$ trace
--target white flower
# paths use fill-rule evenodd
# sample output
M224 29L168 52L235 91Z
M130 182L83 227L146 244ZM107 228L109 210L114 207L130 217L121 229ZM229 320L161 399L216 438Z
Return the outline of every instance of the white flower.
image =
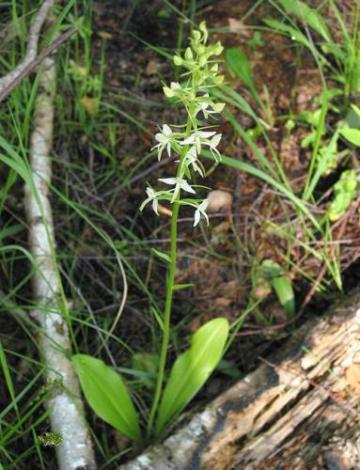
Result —
M222 134L215 134L209 141L205 142L204 141L204 145L207 145L210 149L215 159L216 160L220 161L221 159L221 155L217 148L221 140L222 136Z
M225 103L213 103L211 99L210 98L208 93L206 93L198 99L197 103L198 105L195 111L196 116L199 112L203 113L205 118L207 119L209 115L213 114L220 113L222 112L225 106Z
M165 124L160 132L155 135L155 141L160 142L151 149L158 149L158 160L161 160L162 154L165 148L169 157L170 157L171 153L171 146L173 139L172 137L173 133L170 127L166 124Z
M208 201L206 198L196 209L194 215L194 222L193 226L195 227L200 221L202 216L206 219L207 223L208 224L209 224L209 220L206 210L208 206Z
M166 97L171 98L177 95L178 91L182 89L181 85L177 82L171 82L170 87L166 86L163 87L163 91Z
M140 207L140 211L142 211L146 205L150 202L152 202L152 207L154 211L157 215L159 215L158 210L158 203L157 194L152 187L147 187L149 188L146 188L147 199L144 200Z
M195 194L195 191L189 184L186 180L180 177L173 177L171 178L160 178L159 181L169 185L173 185L176 187L170 191L174 192L173 193L173 196L171 202L174 202L178 194L181 189L185 191L190 193Z
M216 132L210 131L194 131L189 137L184 140L179 142L182 145L194 144L196 148L196 152L199 154L201 151L201 146L202 144L206 144L207 141L208 143L208 138L212 137L216 135Z
M194 171L198 172L203 178L204 176L204 170L202 165L197 156L196 147L193 145L188 151L185 155L185 157L184 157L186 165L191 165Z
M196 150L197 154L200 154L202 146L208 146L214 157L216 161L217 160L221 160L221 155L217 148L223 134L218 134L212 131L194 131L189 137L184 140L179 142L182 145L186 145L190 144L195 145Z

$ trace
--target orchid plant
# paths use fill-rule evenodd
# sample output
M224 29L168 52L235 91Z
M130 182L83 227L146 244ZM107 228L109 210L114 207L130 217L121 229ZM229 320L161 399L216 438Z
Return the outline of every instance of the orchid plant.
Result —
M98 416L130 439L139 443L145 443L154 438L159 439L170 421L175 419L203 385L217 365L223 355L229 331L229 321L225 318L214 318L203 325L192 335L189 348L180 354L173 364L165 387L163 387L170 335L171 314L175 277L177 249L177 231L180 206L190 206L194 211L194 225L198 224L202 218L208 219L206 212L208 201L195 196L198 186L192 183L192 176L197 173L204 178L206 173L199 157L203 148L209 149L217 162L222 158L217 148L222 135L213 130L213 126L205 126L203 121L222 111L224 104L215 102L210 95L210 89L220 84L224 78L218 73L218 57L222 50L221 44L207 45L208 33L204 22L193 32L190 45L183 56L175 55L174 64L185 68L183 83L173 82L164 88L165 96L184 105L187 112L187 122L180 126L164 124L155 137L156 143L155 148L159 161L165 154L168 158L177 154L175 176L159 179L166 188L159 190L149 187L145 190L147 197L141 206L141 211L150 202L155 213L159 215L160 202L165 201L172 207L171 226L170 256L160 253L162 259L169 263L166 287L165 305L162 320L162 340L153 399L149 411L145 441L137 411L124 379L119 373L99 359L85 354L75 354L72 360L83 390L89 404Z
M194 210L194 227L198 224L202 218L209 222L206 212L208 203L206 199L196 198L198 186L191 181L196 173L201 177L205 177L205 169L200 159L200 155L203 148L210 150L215 160L220 162L221 156L218 148L222 135L215 130L213 125L204 125L204 121L223 111L225 105L214 100L210 94L210 90L223 82L223 76L219 74L219 56L223 50L222 43L208 44L208 32L204 21L197 29L193 31L190 40L190 46L186 48L183 56L175 55L173 60L175 65L185 69L182 82L171 82L169 86L163 86L163 92L166 97L184 106L187 114L186 122L182 125L172 125L164 124L155 136L156 144L153 149L157 151L158 160L162 159L165 154L168 159L175 155L175 176L167 178L159 178L160 182L170 188L157 190L150 186L146 190L147 197L141 205L141 211L150 202L155 213L159 215L159 202L164 201L169 202L172 210L170 252L163 323L163 335L159 363L159 368L153 401L148 422L148 433L152 429L154 420L159 404L163 385L167 354L169 344L171 311L175 277L177 249L177 231L179 211L181 206L191 206Z

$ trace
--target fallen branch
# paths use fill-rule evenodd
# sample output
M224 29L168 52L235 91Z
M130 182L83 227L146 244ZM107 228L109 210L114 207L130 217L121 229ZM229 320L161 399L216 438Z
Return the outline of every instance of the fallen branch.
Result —
M66 309L66 301L62 293L61 283L55 255L55 241L51 207L48 198L48 194L51 177L51 166L50 153L52 145L53 121L54 115L53 102L55 94L55 66L53 58L49 57L44 62L40 77L40 86L35 105L34 129L31 138L31 155L32 185L25 188L25 199L26 213L29 225L29 242L36 268L33 278L33 286L36 303L36 309L31 313L40 325L39 348L47 369L47 381L50 386L55 385L55 390L48 402L52 432L61 434L62 442L57 448L58 465L61 470L73 470L81 468L89 470L96 468L90 436L84 417L84 412L77 379L68 356L70 352L70 343L65 315Z
M357 289L321 319L313 319L302 326L272 360L265 360L256 371L250 374L206 407L204 411L195 415L189 422L161 444L150 448L133 461L122 466L122 470L143 470L152 468L158 470L211 469L209 470L288 468L294 469L315 468L324 468L324 463L332 461L333 465L325 468L360 468L360 416L357 408L360 392L360 289ZM347 466L340 466L342 461L351 463Z
M52 54L59 46L65 42L77 31L77 27L72 27L64 33L56 38L49 46L45 49L33 60L26 65L11 82L0 91L0 102L2 102L23 80L32 73L43 60Z
M39 38L42 27L48 15L50 10L54 4L56 0L45 0L34 20L30 29L28 40L27 48L25 56L21 62L14 69L4 76L0 78L0 92L6 87L13 82L32 61L36 58L37 54Z

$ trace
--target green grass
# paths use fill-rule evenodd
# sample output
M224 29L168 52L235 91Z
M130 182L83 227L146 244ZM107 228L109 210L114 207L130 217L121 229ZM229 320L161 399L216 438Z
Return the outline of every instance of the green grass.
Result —
M280 196L293 202L298 221L291 220L291 225L297 224L302 227L305 236L302 242L303 249L310 255L320 255L321 261L325 264L328 275L340 289L342 288L340 260L338 251L330 248L334 242L332 232L332 227L325 216L321 220L313 215L313 211L318 206L316 190L323 176L337 169L334 160L334 150L340 141L338 129L328 132L329 117L337 114L338 125L346 118L349 104L359 91L355 77L359 75L358 51L359 47L359 5L355 6L355 14L349 29L349 21L345 19L332 0L323 2L319 12L297 1L279 0L271 0L274 10L272 17L265 18L264 22L273 30L292 39L293 47L309 51L318 67L323 89L319 102L319 119L311 124L309 131L312 135L311 154L304 187L302 194L295 194L292 190L285 174L268 137L269 124L263 121L265 103L259 103L260 98L254 83L250 67L244 54L229 48L229 54L226 58L227 66L243 83L255 100L257 106L257 110L236 91L228 86L224 86L220 94L223 100L230 104L233 108L246 114L252 119L254 126L262 141L266 143L266 152L270 158L259 147L250 132L245 130L236 119L233 113L226 111L225 116L236 133L251 151L257 162L256 168L247 163L227 158L223 159L224 164L257 176L277 191ZM336 43L321 16L327 7L334 16L341 36L341 41ZM322 240L322 246L315 251L310 246L317 240ZM280 123L275 116L274 126L283 125L284 118L282 115ZM343 165L351 150L343 151ZM340 84L335 87L329 81L335 79ZM297 122L298 117L293 115L291 119ZM335 96L338 105L332 104ZM291 246L291 230L288 235Z

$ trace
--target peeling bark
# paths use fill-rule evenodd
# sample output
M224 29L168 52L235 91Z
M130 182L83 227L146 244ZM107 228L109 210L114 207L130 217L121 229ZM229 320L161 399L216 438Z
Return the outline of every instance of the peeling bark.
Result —
M224 393L201 412L195 415L189 423L159 445L150 448L133 461L120 467L125 470L186 470L209 469L213 470L281 468L285 469L326 468L360 468L360 430L359 395L351 391L351 385L346 380L347 372L352 366L360 367L360 288L329 310L329 314L321 319L314 319L304 324L275 356ZM341 466L340 462L348 462L349 466Z
M36 307L32 314L41 326L39 342L39 348L47 369L46 377L48 384L55 389L48 403L52 431L61 434L63 441L57 448L58 465L61 470L90 469L96 468L90 435L85 421L78 381L68 357L71 349L67 324L64 314L66 310L61 289L61 283L56 261L54 232L51 209L48 194L51 177L51 165L50 154L52 146L53 123L54 115L53 101L55 93L55 67L53 58L46 58L41 73L39 94L36 100L33 132L31 138L31 153L32 187L26 186L25 191L26 213L29 225L29 242L35 266L33 285Z

